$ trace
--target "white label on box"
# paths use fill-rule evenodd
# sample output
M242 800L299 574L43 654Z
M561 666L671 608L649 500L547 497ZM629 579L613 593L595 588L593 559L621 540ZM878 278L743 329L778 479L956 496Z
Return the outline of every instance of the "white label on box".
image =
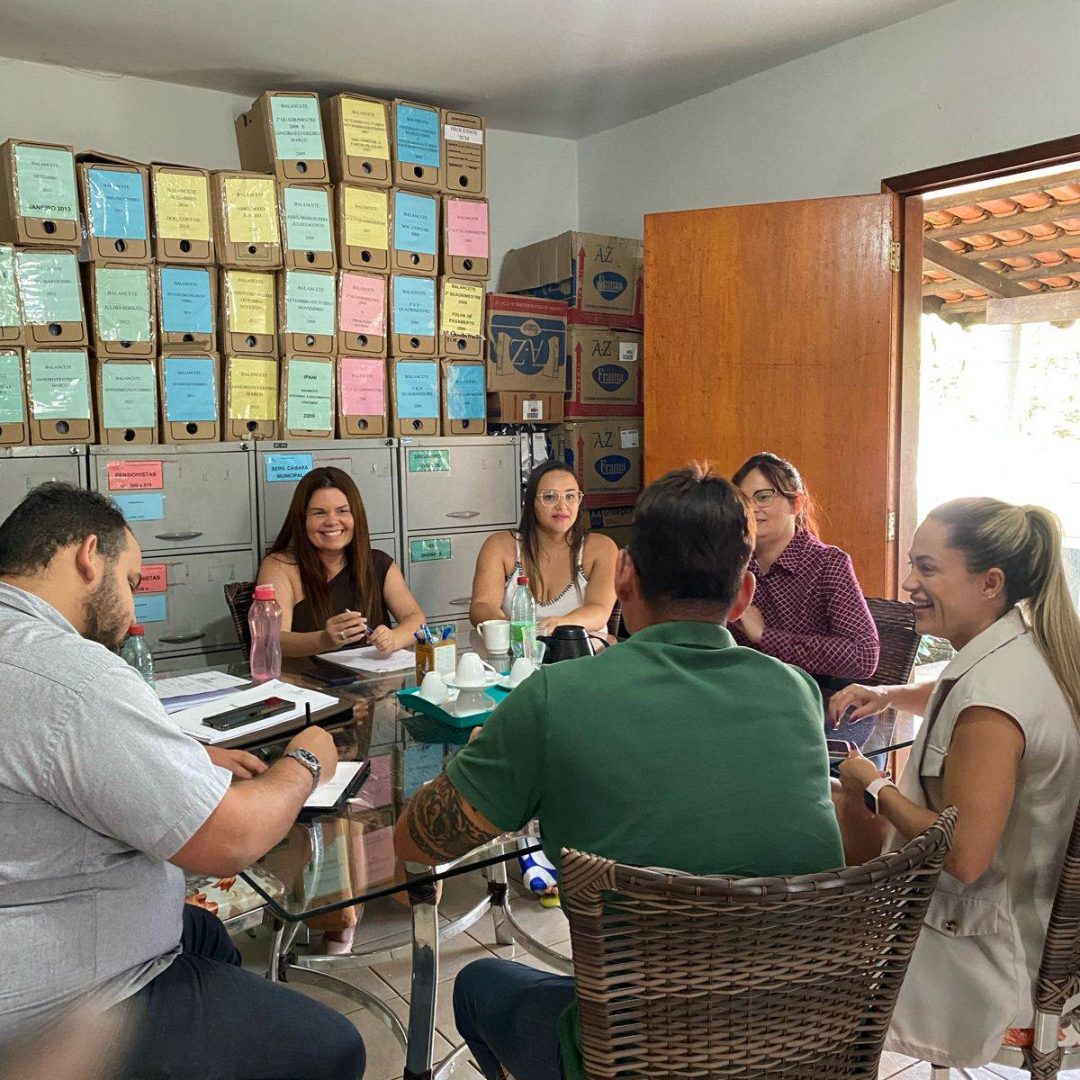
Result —
M463 142L482 146L484 139L484 133L482 129L476 129L446 124L444 130L446 141Z
M522 419L529 421L543 421L543 399L537 400L522 400Z
M622 362L634 362L638 360L638 342L631 342L619 341L619 360Z
M620 430L621 448L625 449L630 448L637 448L640 444L640 432L636 429Z

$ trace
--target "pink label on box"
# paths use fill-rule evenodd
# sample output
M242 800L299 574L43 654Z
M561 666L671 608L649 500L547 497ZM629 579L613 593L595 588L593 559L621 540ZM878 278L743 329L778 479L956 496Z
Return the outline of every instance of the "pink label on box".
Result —
M447 199L446 207L447 219L447 246L449 255L487 259L489 254L488 223L488 205L485 200Z
M112 461L107 464L107 485L109 491L124 490L159 490L163 488L163 469L161 461Z
M143 563L141 570L141 581L135 592L140 593L163 593L167 591L167 564L149 564Z
M370 772L355 799L351 800L353 806L363 809L376 809L392 804L391 793L392 765L391 755L381 755L370 758L371 765Z
M349 273L343 273L341 285L340 328L343 332L379 337L385 337L386 279Z
M392 881L394 876L396 863L392 827L386 827L363 835L361 839L364 855L367 882L369 886Z
M342 357L340 361L340 378L342 413L347 416L368 416L379 415L385 413L386 391L386 374L385 361L380 358Z

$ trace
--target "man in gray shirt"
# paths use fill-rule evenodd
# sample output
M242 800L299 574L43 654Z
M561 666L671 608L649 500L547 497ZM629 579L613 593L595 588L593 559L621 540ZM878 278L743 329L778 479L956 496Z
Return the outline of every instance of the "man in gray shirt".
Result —
M115 652L134 619L133 591L140 582L141 552L122 515L106 497L61 484L45 484L31 492L0 526L0 905L0 1045L38 1030L79 1004L105 1010L125 1002L131 1011L131 1038L123 1077L354 1080L364 1073L364 1046L354 1026L328 1008L240 969L238 957L218 919L184 904L184 870L226 876L242 869L284 838L313 786L314 754L325 778L335 770L336 753L329 733L314 726L294 737L289 748L303 751L238 784L170 720L153 692Z

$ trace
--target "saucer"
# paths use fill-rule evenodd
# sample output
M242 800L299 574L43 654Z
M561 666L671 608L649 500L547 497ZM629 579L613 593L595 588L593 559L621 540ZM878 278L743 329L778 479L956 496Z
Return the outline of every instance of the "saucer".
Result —
M500 676L495 684L495 685L504 690L511 691L525 682L531 676L527 676L515 685L510 682L509 676Z
M459 686L457 682L455 673L449 673L443 676L444 683L450 688L460 690L471 690L482 691L493 687L499 684L499 680L503 677L496 672L485 670L485 680L482 685L472 686Z

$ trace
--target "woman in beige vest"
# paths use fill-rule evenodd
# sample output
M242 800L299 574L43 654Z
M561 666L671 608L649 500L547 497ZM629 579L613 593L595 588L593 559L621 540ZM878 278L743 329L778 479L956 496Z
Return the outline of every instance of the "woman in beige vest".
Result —
M890 706L926 716L898 788L856 752L840 768L842 791L836 803L849 861L863 861L883 849L891 851L929 826L942 808L955 804L959 814L954 843L929 908L895 1012L886 1048L950 1067L976 1067L989 1061L1012 1030L1033 1026L1033 993L1055 890L1080 795L1077 779L1080 762L1080 622L1065 579L1059 523L1046 509L981 498L957 500L934 509L915 534L905 586L915 606L918 631L947 638L958 651L935 685L871 688L852 686L836 694L829 707L834 718L853 706L852 719L875 714Z

